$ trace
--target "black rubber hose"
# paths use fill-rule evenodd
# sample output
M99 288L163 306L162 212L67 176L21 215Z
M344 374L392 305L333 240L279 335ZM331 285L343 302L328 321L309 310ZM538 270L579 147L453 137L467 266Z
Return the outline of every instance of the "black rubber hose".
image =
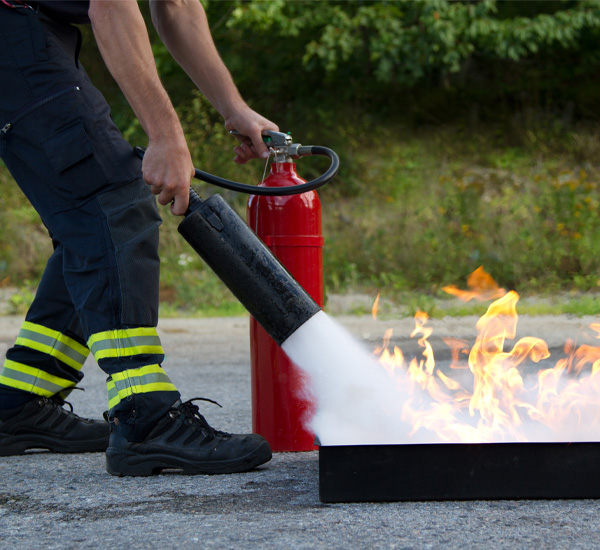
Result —
M281 187L262 187L244 184L229 180L195 169L195 178L217 186L223 188L248 194L267 196L284 196L300 194L316 189L324 185L333 179L337 174L339 170L339 157L334 151L326 147L320 146L301 146L299 150L302 156L327 156L331 161L329 168L320 176L315 179L304 184ZM134 147L135 154L141 159L143 158L145 151L142 147Z

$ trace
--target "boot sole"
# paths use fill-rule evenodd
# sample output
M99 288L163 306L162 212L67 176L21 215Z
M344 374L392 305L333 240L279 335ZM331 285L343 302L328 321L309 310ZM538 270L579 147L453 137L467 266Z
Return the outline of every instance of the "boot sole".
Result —
M148 476L157 475L166 469L179 470L188 475L210 475L240 473L251 470L269 461L272 457L271 449L266 441L258 448L244 456L229 460L219 461L190 461L176 456L158 453L154 454L141 454L108 448L106 452L107 461L106 466L107 471L112 475L121 477L126 476Z
M4 434L0 434L0 456L13 456L25 454L27 450L42 449L55 453L71 453L102 452L106 451L108 444L108 437L100 439L83 442L70 442L40 435L30 435L12 436Z

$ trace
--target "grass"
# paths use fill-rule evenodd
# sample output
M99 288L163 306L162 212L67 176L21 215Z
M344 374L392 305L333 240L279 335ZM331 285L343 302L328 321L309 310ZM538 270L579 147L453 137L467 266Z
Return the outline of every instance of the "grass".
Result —
M532 293L578 290L589 291L598 287L600 263L600 215L598 211L599 172L594 157L587 157L593 149L587 139L586 152L577 147L573 134L558 138L550 145L540 146L541 136L517 147L495 142L493 135L459 137L452 128L438 130L431 135L405 136L388 143L389 136L383 134L369 150L357 152L352 158L352 174L343 173L341 177L349 179L350 187L360 188L353 196L340 196L327 205L324 221L331 252L325 259L329 287L341 291L367 282L390 293L411 290L435 294L446 283L464 280L471 271L482 265L505 287Z
M519 315L537 316L548 315L571 315L577 317L600 315L600 295L582 295L575 297L565 295L556 297L544 298L539 296L527 297L522 297L517 307ZM471 315L481 316L486 311L488 304L458 304L442 308L444 315L460 317L460 316Z
M234 317L247 315L246 309L237 301L226 302L222 302L218 305L209 305L200 307L193 309L189 308L183 309L164 302L160 304L159 313L159 318L179 318L183 317L198 318L225 317Z
M431 318L457 317L474 316L481 317L489 307L491 301L479 302L474 301L464 302L452 297L433 296L417 292L407 292L389 299L382 295L378 317L383 320L404 317L413 317L417 311L424 311ZM554 296L532 295L522 295L517 306L518 315L538 316L549 315L570 315L575 317L592 316L600 316L600 294L588 293L562 293ZM356 307L348 314L359 315L371 315L371 309L367 307Z

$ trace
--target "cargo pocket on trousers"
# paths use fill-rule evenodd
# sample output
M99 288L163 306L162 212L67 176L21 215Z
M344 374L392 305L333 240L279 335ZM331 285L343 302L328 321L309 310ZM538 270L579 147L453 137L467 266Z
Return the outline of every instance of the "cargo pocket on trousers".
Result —
M80 120L65 126L41 143L50 164L59 176L57 183L62 189L73 197L81 199L94 194L106 184L106 178L102 169L99 164L94 158L94 147L85 129L83 122Z

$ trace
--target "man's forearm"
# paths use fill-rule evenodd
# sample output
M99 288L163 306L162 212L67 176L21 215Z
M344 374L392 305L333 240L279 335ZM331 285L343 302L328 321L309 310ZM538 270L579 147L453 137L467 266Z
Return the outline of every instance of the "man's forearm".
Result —
M268 158L268 150L262 140L261 133L265 130L278 130L277 126L248 107L239 93L228 70L222 61L214 44L203 7L198 0L150 0L153 22L163 42L177 61L225 120L225 127L229 130L236 130L240 133L237 137L241 144L233 150L237 155L234 161L243 164L248 160L257 156Z
M158 139L163 134L181 132L178 118L158 76L145 24L135 0L120 0L116 2L101 0L91 0L89 14L97 43L105 63L121 89L150 139Z
M232 77L222 61L214 44L203 7L198 0L151 0L150 5L154 24L163 42L177 61L220 114L226 119L232 116L234 112L246 106L233 81Z
M172 202L171 212L178 215L184 214L188 205L189 187L194 171L190 155L179 119L159 79L146 28L136 0L121 0L117 1L91 0L89 14L94 34L104 61L123 92L149 138L149 142L142 165L143 177L162 206Z

